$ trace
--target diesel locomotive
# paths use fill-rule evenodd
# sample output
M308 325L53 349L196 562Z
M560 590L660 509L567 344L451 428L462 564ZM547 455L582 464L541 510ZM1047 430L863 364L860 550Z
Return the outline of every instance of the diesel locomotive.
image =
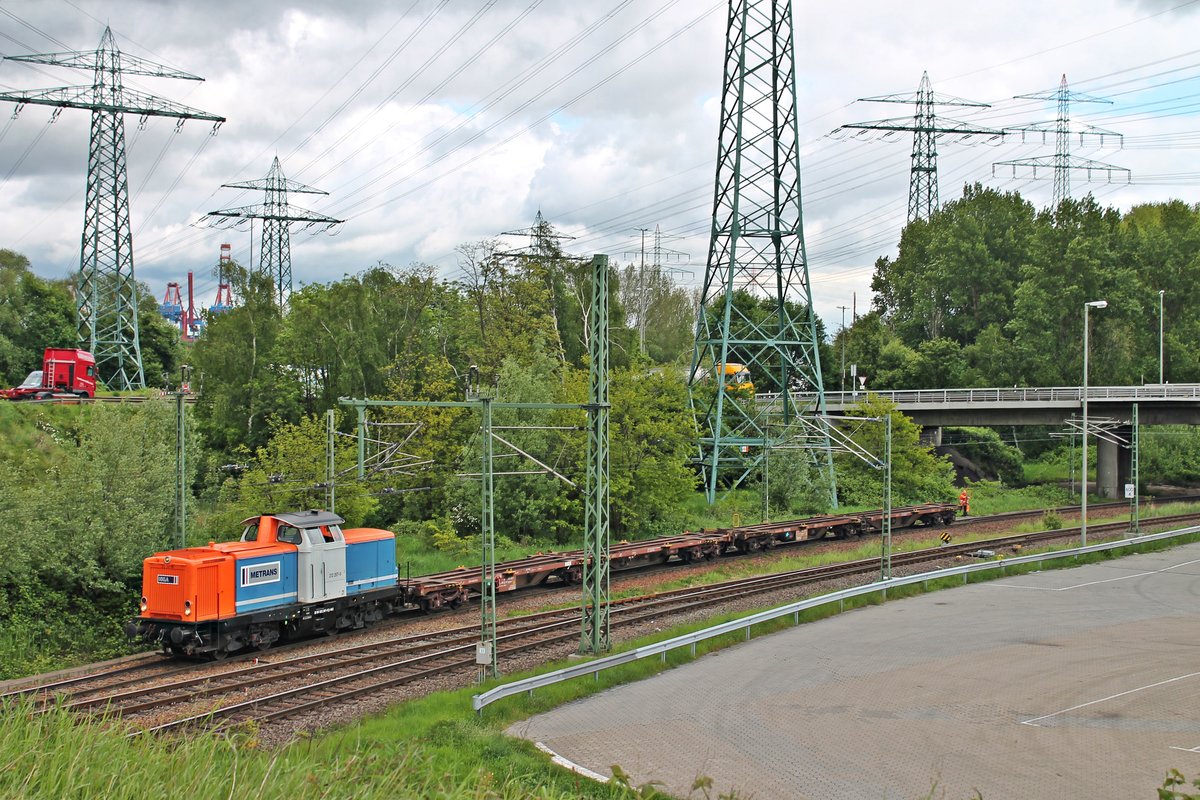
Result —
M130 636L161 647L172 654L220 659L233 652L248 648L267 649L276 641L357 628L379 620L403 605L398 592L394 534L385 530L362 528L342 530L344 519L330 512L314 510L306 512L267 514L245 520L241 540L163 552L144 560L140 616L126 627Z

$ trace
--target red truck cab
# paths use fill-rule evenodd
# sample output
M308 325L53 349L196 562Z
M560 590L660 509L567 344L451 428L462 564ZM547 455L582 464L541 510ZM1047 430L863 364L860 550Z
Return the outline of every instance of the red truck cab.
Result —
M33 371L19 387L0 390L0 396L13 400L30 399L45 399L70 396L91 398L95 397L96 375L95 360L92 354L85 350L62 348L45 348L42 369Z

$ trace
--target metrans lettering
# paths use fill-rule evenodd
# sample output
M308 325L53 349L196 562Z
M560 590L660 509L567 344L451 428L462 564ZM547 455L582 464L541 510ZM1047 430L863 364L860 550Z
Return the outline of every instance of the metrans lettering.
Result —
M269 562L251 565L241 567L241 585L246 586L280 582L280 561Z

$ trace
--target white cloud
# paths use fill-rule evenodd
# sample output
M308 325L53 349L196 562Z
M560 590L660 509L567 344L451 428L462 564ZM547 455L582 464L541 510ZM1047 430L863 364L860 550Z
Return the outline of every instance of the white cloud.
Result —
M537 210L576 235L579 251L604 250L619 257L634 248L634 228L661 225L675 250L690 253L691 283L700 283L708 241L725 22L724 7L680 1L580 3L569 0L502 0L485 9L485 3L286 2L106 0L8 0L4 8L47 36L0 16L5 54L94 48L107 20L125 51L204 76L204 84L131 77L129 85L230 118L214 139L203 123L189 122L177 136L170 120L127 121L130 191L145 185L133 204L137 274L156 292L195 269L204 298L213 292L208 275L222 241L232 241L237 259L250 261L250 232L213 230L191 226L207 210L262 201L219 184L262 177L277 154L288 177L330 192L329 196L296 195L295 204L348 219L338 236L293 236L293 266L297 281L326 281L377 263L436 262L448 276L457 272L454 245L529 226ZM806 229L817 307L833 331L855 291L860 312L869 304L870 269L877 256L892 253L907 211L909 140L840 142L825 135L841 123L912 114L911 107L851 103L858 97L913 90L927 69L937 91L995 103L993 110L947 109L951 116L996 126L1054 117L1051 104L1013 102L1012 95L1054 87L1065 72L1075 89L1113 97L1114 106L1078 106L1073 117L1126 133L1126 149L1080 152L1133 169L1132 186L1091 186L1102 201L1119 205L1195 196L1197 188L1177 176L1188 172L1189 150L1148 149L1146 136L1170 133L1182 145L1200 109L1182 107L1200 79L1190 27L1183 24L1200 6L1171 0L1015 0L1001 4L928 0L915 4L862 0L853 4L796 4L795 39ZM68 110L47 129L48 108L28 107L0 139L0 175L14 174L0 189L0 246L24 251L42 274L60 276L75 269L81 228L88 125L85 112ZM1010 179L993 161L1050 152L1032 145L972 146L947 141L939 144L941 200L956 198L966 181L1020 190L1040 205L1050 199L1050 183ZM0 85L23 89L87 83L86 73L1 62ZM1139 182L1138 175L1175 176Z

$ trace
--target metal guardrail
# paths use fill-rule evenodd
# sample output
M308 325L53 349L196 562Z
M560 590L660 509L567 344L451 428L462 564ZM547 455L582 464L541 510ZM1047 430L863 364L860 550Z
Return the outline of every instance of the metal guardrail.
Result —
M752 626L793 615L799 623L799 612L836 602L841 604L848 599L882 592L885 599L888 589L952 577L962 576L965 583L970 574L995 570L1003 572L1011 565L1046 562L1193 534L1200 531L1200 525L1191 527L1065 550L969 564L876 582L807 599L624 652L573 665L562 669L503 684L472 697L472 708L479 713L484 707L501 699L591 674L598 678L599 672L643 659L658 656L665 660L667 652L684 647L691 647L693 656L699 642L742 631L748 641Z
M980 403L1052 403L1079 404L1082 399L1081 387L1009 387L956 389L870 390L871 394L891 400L901 405L950 405ZM1140 401L1171 400L1200 401L1200 384L1162 384L1135 386L1088 386L1088 401L1121 400ZM852 392L825 392L826 406L840 406L866 399L867 391ZM798 404L813 404L816 396L810 393L794 393L793 397ZM769 402L777 398L778 394L758 394L757 400Z

